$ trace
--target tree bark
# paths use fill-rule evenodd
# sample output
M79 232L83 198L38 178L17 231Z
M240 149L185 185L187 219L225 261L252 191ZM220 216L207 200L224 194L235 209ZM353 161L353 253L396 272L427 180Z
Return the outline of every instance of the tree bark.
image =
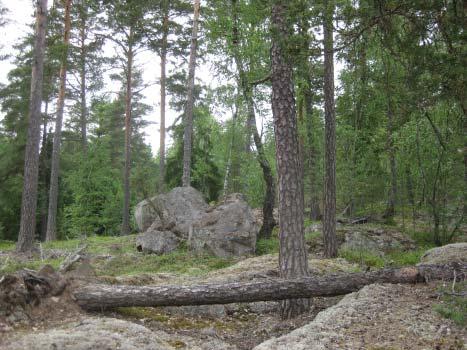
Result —
M454 265L425 265L395 269L386 269L372 272L330 275L323 277L304 277L292 279L270 279L256 282L238 283L195 285L138 286L93 284L82 287L73 292L74 299L83 308L89 310L100 310L118 307L147 307L221 304L245 302L280 300L317 297L326 297L342 295L357 291L366 285L377 283L421 283L433 280L451 280L456 276L457 281L467 277L467 265L452 264Z
M318 168L316 159L317 153L313 132L314 127L313 103L313 99L311 87L311 79L308 73L305 78L307 83L307 88L304 92L305 118L305 125L307 137L307 143L309 175L309 185L310 197L309 201L310 211L310 219L315 221L320 219L321 215L318 185L317 175L318 173Z
M71 0L66 0L65 5L64 34L64 38L63 42L64 46L64 50L62 58L59 77L60 83L59 94L57 104L57 111L54 136L53 141L53 146L51 166L49 201L46 238L46 241L52 241L57 239L56 224L57 214L59 183L58 185L60 166L60 157L61 139L63 119L66 88L66 82L68 55L68 51L71 25L70 13L71 9Z
M248 141L252 133L257 153L256 157L263 173L263 177L266 187L263 202L263 222L259 233L259 237L266 238L270 238L273 230L276 224L273 213L275 202L275 183L270 164L266 156L261 138L257 128L252 87L247 78L242 58L239 50L239 46L238 11L236 0L231 0L233 15L233 20L232 41L234 53L234 58L237 68L239 76L240 86L243 98L247 106L247 129Z
M166 103L166 67L168 39L169 25L168 0L163 0L163 8L164 14L163 20L161 56L161 71L160 84L161 102L160 117L160 138L159 161L159 191L160 193L164 192L165 186L165 137L166 129L165 125Z
M86 58L87 52L86 48L87 10L86 6L83 4L81 4L80 13L80 26L79 31L80 35L79 39L80 45L80 121L81 135L82 149L84 154L88 153L87 152L87 112L86 89Z
M387 207L383 217L387 220L392 220L395 214L395 210L397 191L397 173L396 166L395 149L393 137L394 127L394 114L392 102L392 98L390 82L390 63L388 58L385 63L386 73L386 80L387 102L387 149L389 158L390 172L390 186Z
M47 0L38 0L36 3L36 15L34 53L32 71L30 99L29 114L28 112L29 122L26 147L21 211L20 228L16 250L20 252L30 251L33 247L35 233L37 201L39 157L40 130L41 120L41 113L42 93L43 71L47 14Z
M194 85L196 62L197 47L198 27L200 8L200 0L194 0L194 12L192 33L190 53L189 68L187 98L184 120L185 127L184 132L184 144L183 169L182 186L186 187L191 185L191 168L192 146L193 122L194 92Z
M42 169L42 179L43 183L42 190L42 198L43 196L42 204L40 210L40 230L39 237L41 241L46 241L47 223L48 197L49 179L49 175L47 171L48 156L47 151L47 135L48 113L48 102L46 99L45 104L45 108L43 120L42 143L39 157L40 165L40 170ZM39 172L39 177L41 177L41 170Z
M272 68L272 106L276 145L276 158L279 181L279 192L280 242L279 261L280 277L287 279L308 276L308 267L307 254L304 237L304 207L302 165L299 150L296 112L295 108L294 87L292 79L292 65L285 52L285 45L288 41L291 29L286 19L287 5L285 1L278 0L273 3L271 23L273 36L271 54ZM309 309L309 299L290 299L282 302L281 307L281 314L283 318L291 318Z
M223 188L223 195L224 201L229 193L229 181L231 176L232 160L232 156L235 138L236 130L236 126L238 115L238 105L236 101L232 117L232 129L230 137L230 141L228 154L228 158L225 172Z
M131 157L131 136L132 92L132 81L133 59L134 52L133 51L133 28L130 26L128 37L127 65L126 80L125 109L125 155L124 178L124 203L123 208L122 235L126 235L130 234L130 219L129 215L130 211L130 202L131 198L130 187Z
M324 83L325 111L325 169L324 192L324 219L323 224L324 252L326 257L331 258L337 256L336 219L336 144L334 90L333 30L334 0L324 0L324 64L325 68Z

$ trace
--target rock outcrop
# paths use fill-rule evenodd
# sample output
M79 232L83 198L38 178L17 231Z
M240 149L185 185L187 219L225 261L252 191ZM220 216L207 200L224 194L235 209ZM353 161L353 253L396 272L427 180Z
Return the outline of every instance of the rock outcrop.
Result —
M234 194L227 197L223 203L217 206L212 208L202 215L199 220L194 221L192 234L189 239L189 245L194 251L199 253L206 252L216 256L226 258L236 256L242 256L251 255L255 253L256 239L259 229L250 208L241 195Z
M180 239L176 235L170 231L155 231L149 230L137 236L136 241L137 250L147 253L152 253L160 255L162 254L169 253L177 249L180 243Z
M467 262L467 243L463 242L464 243L456 243L434 248L427 251L421 258L421 264L444 264L452 262Z
M362 227L344 230L345 238L341 248L346 249L371 251L382 255L385 253L395 250L410 250L416 247L415 243L412 239L398 231L389 229L367 227L361 226Z
M283 336L270 339L254 348L254 350L317 350L340 349L408 349L418 350L427 349L455 348L467 340L465 334L462 340L452 335L464 333L450 320L444 319L433 310L433 299L428 296L434 292L429 287L421 288L415 288L410 285L387 285L373 284L365 287L357 292L346 295L339 303L319 313L312 322Z
M192 187L177 187L168 192L143 201L138 204L135 209L135 220L140 231L143 232L150 228L154 231L160 231L169 230L180 236L187 238L190 226L194 220L197 220L210 206L205 202L201 193Z
M12 341L2 349L9 350L27 349L32 350L56 349L65 350L93 350L97 349L106 350L112 350L116 349L125 350L170 350L175 349L158 337L146 327L131 322L110 318L90 318L71 324L69 324L62 328L52 329L42 332L27 334L20 338Z
M135 217L139 228L147 231L138 236L136 246L139 251L161 254L167 253L176 249L181 241L188 241L188 246L197 253L206 253L225 258L236 256L244 256L254 254L256 245L256 239L259 229L251 209L241 194L233 194L229 196L219 205L210 207L203 199L201 193L190 187L185 188L175 188L166 194L160 195L139 203L135 211Z
M127 321L108 317L99 318L95 317L89 317L76 322L66 323L61 327L39 332L33 332L15 337L3 343L0 340L1 348L5 350L43 350L48 349L73 350L173 350L181 348L195 350L236 350L235 346L225 343L214 334L210 335L207 329L200 329L201 336L196 338L181 334L170 334L160 330L151 330L142 325Z

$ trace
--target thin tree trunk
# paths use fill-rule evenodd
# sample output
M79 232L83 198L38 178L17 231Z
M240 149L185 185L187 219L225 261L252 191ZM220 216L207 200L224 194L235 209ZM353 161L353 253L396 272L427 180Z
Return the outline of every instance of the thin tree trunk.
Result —
M48 157L47 152L47 132L48 110L48 101L45 101L45 109L43 121L43 125L42 144L40 155L40 161L43 173L42 179L43 183L42 196L43 197L42 204L40 210L40 240L43 241L46 239L47 225L47 219L48 199L47 201L49 184L48 185L47 162Z
M71 23L70 15L71 7L71 0L66 0L65 7L64 34L64 38L63 43L65 48L63 54L60 71L60 85L57 106L57 111L53 144L50 184L49 202L46 237L46 241L51 241L56 240L57 236L56 227L59 183L58 185L60 166L60 156L61 136L63 120L66 85L66 79L68 55L68 51Z
M29 122L26 147L22 198L20 228L16 250L22 252L28 251L33 248L36 222L37 196L38 184L39 153L42 95L43 69L47 15L47 0L38 0L36 3L36 15L34 53L32 70L29 114Z
M84 154L88 153L87 152L87 112L86 89L86 43L86 15L87 7L81 4L80 13L80 77L80 121L81 135L82 149Z
M273 3L271 23L273 36L271 53L272 73L271 77L272 83L272 106L276 144L276 157L279 187L280 246L279 257L280 277L287 279L308 276L308 267L307 254L304 237L304 206L302 169L298 141L297 121L295 108L294 87L292 79L292 68L290 60L285 54L283 46L288 40L291 30L290 26L286 23L287 2L278 0ZM291 299L281 302L281 314L283 318L291 318L309 309L309 299Z
M390 187L387 206L384 216L386 220L390 220L394 217L395 213L395 209L397 192L397 176L394 141L393 139L394 119L394 114L392 102L392 98L390 82L390 63L388 58L386 64L386 80L387 102L387 145L390 167Z
M333 28L334 0L324 0L324 64L325 68L324 83L325 111L325 173L324 194L325 200L323 230L325 257L337 257L336 219L336 146L335 123L334 89Z
M126 91L125 98L125 155L124 178L124 203L123 208L122 235L126 235L130 234L130 199L131 201L130 184L131 158L131 131L132 97L132 80L133 58L134 53L133 50L133 28L130 27L128 39L129 46L127 53Z
M190 53L188 82L187 97L184 120L185 127L184 132L184 144L183 169L182 186L186 187L191 185L191 168L192 146L193 122L194 92L194 85L196 61L197 49L198 25L200 9L200 0L194 0L194 12L192 33Z
M411 168L408 166L406 166L406 177L407 193L408 201L411 207L412 211L412 220L413 228L415 229L416 210L415 199L414 191L413 186L413 182Z
M452 280L455 276L461 280L467 276L467 267L464 263L460 265L425 265L395 269L387 269L369 272L332 275L321 277L303 277L286 280L282 279L272 279L256 282L174 286L139 286L117 285L87 285L76 290L73 295L78 304L83 308L89 310L101 310L118 307L147 307L220 304L276 300L284 300L292 298L328 297L347 294L358 290L367 285L375 283L420 283L433 280Z
M310 211L310 220L320 220L321 215L319 195L317 175L318 172L316 159L317 153L313 133L314 124L313 107L313 97L311 91L311 80L309 74L305 78L307 82L307 87L304 93L305 117L305 125L307 137L307 143L309 175L309 185L310 197L309 201Z
M164 18L163 19L163 28L161 54L161 67L160 88L161 92L160 127L160 138L159 161L159 192L164 192L165 186L165 137L166 129L165 125L166 103L166 67L168 38L169 26L168 19L169 21L168 10L168 1L164 0L163 3Z
M249 140L252 133L254 141L256 147L257 153L256 157L262 170L266 188L263 203L263 223L259 233L259 237L267 238L271 237L272 231L276 224L274 218L273 213L275 201L275 183L270 165L265 154L263 144L257 128L252 88L247 78L239 48L238 17L237 0L231 0L233 13L233 28L232 39L235 61L239 75L239 80L243 98L247 106L247 134Z
M232 156L235 138L236 130L236 125L238 114L238 107L236 102L235 104L235 109L233 113L232 120L232 132L231 132L229 149L228 158L224 179L223 192L223 198L225 199L227 196L229 192L229 182L231 175L232 160Z

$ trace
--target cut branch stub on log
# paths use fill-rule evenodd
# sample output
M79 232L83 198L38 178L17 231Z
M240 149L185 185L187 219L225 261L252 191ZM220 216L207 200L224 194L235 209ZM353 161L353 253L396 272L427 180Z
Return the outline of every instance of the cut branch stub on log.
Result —
M99 310L117 307L128 307L133 306L146 307L221 304L262 301L279 300L324 296L328 297L347 294L356 291L369 284L376 283L416 283L428 280L452 280L455 272L458 279L467 279L467 264L452 264L450 265L425 265L395 269L386 269L372 272L331 275L323 277L311 277L287 280L279 279L245 283L236 283L175 286L177 285L157 286L137 286L93 284L77 289L73 294L76 301L82 308L89 310Z

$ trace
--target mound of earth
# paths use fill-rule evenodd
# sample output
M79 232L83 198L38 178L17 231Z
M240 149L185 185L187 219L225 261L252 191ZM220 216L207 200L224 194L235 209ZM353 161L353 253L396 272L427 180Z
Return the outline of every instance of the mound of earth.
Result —
M405 349L409 350L436 349L463 349L467 340L467 334L450 320L444 319L433 310L436 295L433 286L390 285L382 285L374 284L365 287L359 291L346 296L337 304L319 313L312 322L281 337L271 339L257 346L253 350L291 350L364 349Z

